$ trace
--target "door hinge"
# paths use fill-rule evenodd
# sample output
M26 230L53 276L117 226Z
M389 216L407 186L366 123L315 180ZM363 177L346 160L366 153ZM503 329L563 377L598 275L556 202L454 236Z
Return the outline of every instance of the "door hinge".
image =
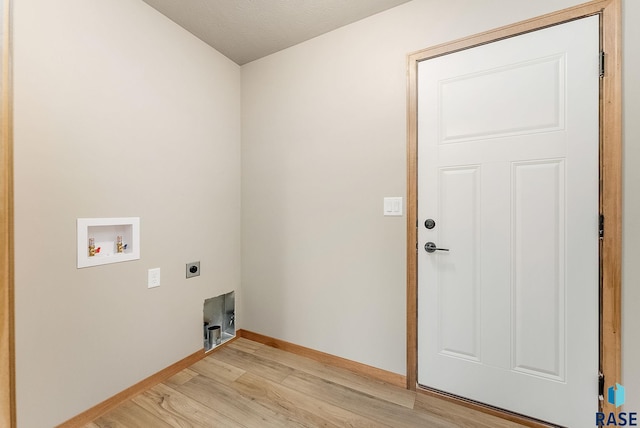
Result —
M599 56L599 74L601 78L604 77L605 73L605 55L604 51L600 51Z
M603 373L599 372L598 376L599 384L599 390L598 397L599 401L604 401L604 393L605 381L605 377Z
M604 238L604 215L600 215L599 218L599 238L602 239Z

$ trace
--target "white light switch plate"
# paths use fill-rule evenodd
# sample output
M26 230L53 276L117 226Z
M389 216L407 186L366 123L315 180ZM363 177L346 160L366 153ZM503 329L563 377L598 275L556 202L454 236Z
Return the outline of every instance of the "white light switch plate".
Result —
M148 288L152 288L160 286L160 280L161 276L160 272L160 268L156 268L152 269L148 269Z
M384 216L403 216L403 197L384 197Z

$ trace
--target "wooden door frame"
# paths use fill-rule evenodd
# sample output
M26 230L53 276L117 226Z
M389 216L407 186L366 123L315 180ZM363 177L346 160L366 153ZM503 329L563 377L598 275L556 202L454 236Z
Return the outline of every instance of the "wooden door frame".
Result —
M596 0L580 5L412 53L408 57L408 110L407 121L408 131L407 154L407 341L407 388L411 390L422 390L417 384L417 228L418 223L417 210L418 185L417 180L418 145L417 138L417 70L419 62L451 53L597 14L601 15L601 48L605 53L605 73L600 82L600 212L604 217L604 227L605 233L600 245L601 300L600 307L600 364L607 386L621 381L621 220L622 138L621 33L621 0ZM615 407L604 401L602 405L605 412L615 411ZM468 405L466 400L448 397L452 399ZM509 412L499 412L505 417Z
M0 26L2 52L0 72L0 252L0 426L7 427L16 427L15 394L15 359L14 336L14 270L13 237L13 138L12 97L12 0L1 0L0 7L2 20Z

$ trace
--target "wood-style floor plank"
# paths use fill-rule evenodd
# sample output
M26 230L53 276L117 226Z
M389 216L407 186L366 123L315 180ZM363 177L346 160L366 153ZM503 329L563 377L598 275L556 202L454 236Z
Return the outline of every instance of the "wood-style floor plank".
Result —
M230 426L234 424L233 420L188 397L172 388L163 384L160 384L147 391L133 398L132 401L149 412L173 427L180 428L222 426Z
M260 343L245 339L246 338L238 338L230 343L226 346L233 348L241 350L248 353L253 353L258 350L265 348L269 348L267 346Z
M403 407L325 380L321 378L302 372L298 372L286 378L282 385L284 385L315 398L343 408L361 415L370 417L384 424L395 427L403 427L412 428L416 427L453 428L457 426L443 419L426 413L418 412Z
M340 407L314 398L248 372L231 385L235 389L244 395L253 397L264 406L280 413L286 414L293 420L299 421L305 426L338 427L387 427L387 425L381 424L373 420L346 410Z
M85 426L89 428L238 427L242 428L303 427L413 428L418 427L441 428L523 428L520 425L430 396L409 391L342 369L245 339L238 339L209 353L205 358Z
M191 370L196 373L225 383L231 383L247 372L242 369L214 358L208 357L191 366Z
M324 379L332 382L405 407L413 409L416 393L411 391L343 369L330 366L308 358L298 356L278 349L265 346L255 352L255 355L276 361L289 367Z
M244 396L230 386L204 376L198 376L185 384L179 387L179 391L193 399L215 410L233 420L240 426L244 426L250 428L254 427L283 426L303 426L289 420L288 415L280 414L263 406L252 397Z
M169 386L174 385L181 385L192 379L194 377L199 373L194 371L189 368L183 370L166 380L164 383Z
M280 382L290 375L294 370L287 366L278 362L255 355L251 353L247 353L231 347L225 347L215 354L215 360L224 362L228 364L249 372L260 373L260 376L276 382Z
M148 428L152 427L157 428L171 428L171 426L139 406L132 401L127 401L117 408L92 422L100 428Z

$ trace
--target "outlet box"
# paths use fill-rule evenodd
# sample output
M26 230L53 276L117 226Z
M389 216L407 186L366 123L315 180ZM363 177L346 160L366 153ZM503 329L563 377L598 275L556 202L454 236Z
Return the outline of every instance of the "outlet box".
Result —
M77 268L83 268L140 259L140 217L124 217L120 218L77 218ZM116 245L119 239L122 246ZM91 249L92 241L94 247Z
M197 262L193 262L189 263L186 264L186 278L190 278L201 275L200 274L200 263L198 260Z

